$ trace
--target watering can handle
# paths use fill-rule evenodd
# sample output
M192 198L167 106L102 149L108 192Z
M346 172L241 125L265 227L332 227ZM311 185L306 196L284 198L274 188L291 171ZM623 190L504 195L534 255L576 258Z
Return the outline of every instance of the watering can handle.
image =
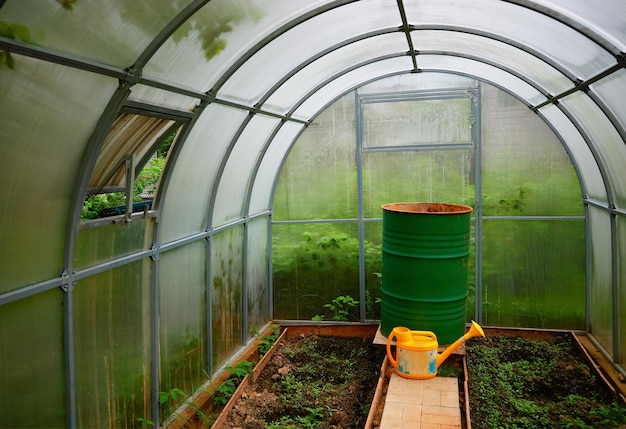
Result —
M393 357L391 351L391 345L392 339L396 336L394 332L392 331L389 335L386 346L387 356L391 363L394 368L398 367L397 366L397 362Z
M431 331L410 331L412 338L416 336L427 337L432 339L436 341L437 339L435 334Z

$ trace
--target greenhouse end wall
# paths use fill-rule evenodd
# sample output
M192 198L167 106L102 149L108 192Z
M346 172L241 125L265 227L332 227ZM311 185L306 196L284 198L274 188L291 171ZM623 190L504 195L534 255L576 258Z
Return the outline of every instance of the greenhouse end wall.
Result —
M480 206L473 220L467 321L476 318L486 325L584 330L586 325L585 217L578 177L568 153L551 129L516 99L491 85L481 84L477 103L466 95L480 86L474 80L446 77L444 86L428 85L428 77L412 88L391 79L347 95L324 111L293 145L276 187L273 234L273 273L275 316L280 319L326 319L364 320L380 318L380 293L382 220L381 205L392 201L438 201ZM378 88L394 92L396 101L382 102L385 93ZM337 317L338 302L348 314ZM377 104L366 105L368 94ZM356 119L362 103L363 120Z

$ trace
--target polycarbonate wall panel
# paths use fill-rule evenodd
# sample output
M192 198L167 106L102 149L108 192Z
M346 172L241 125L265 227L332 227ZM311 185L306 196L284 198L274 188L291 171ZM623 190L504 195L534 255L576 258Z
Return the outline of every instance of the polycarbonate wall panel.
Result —
M239 225L212 236L211 241L211 277L210 281L212 305L212 332L213 342L212 346L214 371L230 357L242 345L243 321L243 242L244 226Z
M337 101L319 115L316 119L300 136L297 144L293 147L281 172L275 193L274 208L274 220L357 218L357 188L356 183L354 94L350 93Z
M33 40L27 43L35 43L44 47L116 67L125 68L132 65L139 54L143 51L159 32L190 0L172 2L168 0L137 0L130 3L124 0L114 0L107 2L106 7L99 2L81 1L54 1L43 2L36 0L9 0L2 7L3 20L28 26Z
M418 74L402 74L377 80L362 86L358 90L359 94L396 91L414 91L431 90L445 88L473 88L477 86L475 80L461 75L446 73L423 72Z
M176 82L202 92L209 90L216 82L218 78L257 42L292 20L327 1L318 1L295 2L291 0L273 0L269 2L261 0L212 0L196 13L173 34L159 50L144 69L144 75L151 76L171 82Z
M406 56L404 57L394 58L380 61L366 65L355 70L347 72L318 90L296 109L293 115L295 117L309 119L313 117L331 100L363 83L373 80L381 76L411 72L413 66L410 57Z
M270 208L270 199L272 195L274 185L279 168L293 141L304 126L301 124L292 122L284 123L274 138L273 138L264 154L254 181L250 202L249 213L258 213L266 210Z
M76 427L103 427L134 428L140 418L150 419L150 375L152 362L150 356L150 259L144 259L76 282L74 293L74 335L76 406Z
M483 216L584 216L580 183L568 154L558 138L542 119L513 97L489 85L482 86Z
M595 32L600 33L602 37L606 38L612 43L616 44L622 51L626 51L626 28L623 26L626 21L626 3L620 0L605 0L601 2L590 2L587 0L534 0L536 2L554 9L558 12L563 14L589 27Z
M247 305L248 309L248 336L251 336L269 322L271 318L269 307L270 302L269 289L269 219L266 217L250 221L247 227L248 232L247 267L247 277L248 299Z
M263 108L277 113L284 114L314 87L322 83L335 74L347 69L357 63L363 62L386 55L407 52L406 37L403 33L396 32L372 37L349 44L333 51L318 59L297 73L286 82L263 104Z
M60 289L54 289L0 307L0 376L0 389L2 396L0 403L0 426L7 428L65 428L65 404L66 396L63 342L63 316L62 293Z
M373 147L425 145L429 144L433 145L451 143L472 143L471 126L471 102L469 98L463 96L454 99L417 100L401 101L390 103L367 103L363 105L364 126L363 147Z
M360 35L365 31L372 32L382 29L399 27L402 23L395 3L382 0L363 0L347 4L311 18L283 33L264 46L251 58L243 64L219 91L218 95L229 100L247 104L255 104L271 86L290 71L295 70L314 55L343 41Z
M623 316L619 318L619 336L618 341L619 347L619 363L626 368L626 318L622 315L626 313L626 217L618 215L617 220L617 297L618 301L617 308L617 313Z
M558 62L561 66L572 70L575 75L582 79L587 78L615 63L615 58L570 26L562 24L549 17L513 3L487 0L478 0L469 2L464 0L428 0L416 2L405 2L405 8L409 25L422 26L463 27L469 32L485 32L509 39Z
M607 193L601 173L593 154L581 134L560 109L553 105L551 105L540 109L541 115L547 120L561 137L567 144L567 148L578 168L582 183L587 196L598 201L607 202Z
M84 147L111 95L118 85L118 81L17 55L11 54L14 60L14 68L0 67L0 115L2 122L0 130L0 181L2 185L2 203L0 207L0 273L0 294L27 285L59 276L63 266L63 251L69 210Z
M367 153L363 155L364 207L365 217L382 218L381 204L405 201L434 201L474 206L474 165L473 150L447 150L445 151L391 152L383 153Z
M626 145L616 130L594 102L585 94L578 92L562 99L561 103L570 111L589 135L599 155L608 175L608 179L617 207L626 208L626 174L624 174L624 165L626 165Z
M486 325L542 328L585 329L585 222L549 220L541 221L495 221L483 220L483 261L482 286L483 320Z
M589 205L588 211L590 242L589 252L591 257L590 307L589 309L591 321L590 331L609 353L613 355L613 300L611 252L611 238L610 215L603 210L601 210Z
M323 315L325 320L332 320L334 314L323 306L339 296L349 296L358 302L359 298L359 266L358 225L354 223L313 223L310 224L273 225L273 279L274 319L310 320L317 315ZM349 309L348 321L358 321L358 306Z
M453 72L469 75L500 86L507 89L523 100L529 105L539 104L547 99L541 94L538 90L522 80L507 72L487 64L472 60L458 57L453 57L441 55L420 55L416 58L420 69L431 71L447 70Z
M154 219L135 219L131 222L113 223L97 227L80 230L77 235L74 248L74 268L77 270L96 265L148 249L152 246Z
M179 388L189 395L199 385L206 380L207 356L206 349L207 328L206 289L206 242L201 240L161 254L158 260L159 306L159 325L161 377L160 391L169 391L174 388ZM184 398L177 398L176 402L171 400L161 409L164 419L176 408Z
M492 39L467 33L449 31L424 30L411 32L414 49L419 52L427 53L427 51L441 51L481 58L488 62L500 64L504 67L508 67L522 76L534 82L545 90L552 94L557 94L573 87L573 82L560 72L533 55L515 47Z
M267 142L270 135L279 122L279 119L260 115L255 115L238 139L228 158L225 168L219 180L219 186L216 197L213 220L213 225L219 225L244 216L244 202L251 185L251 176L254 172L256 163Z
M213 183L218 169L226 150L247 112L212 104L205 109L185 141L172 174L163 204L160 221L160 242L166 242L203 231L207 228L208 206Z

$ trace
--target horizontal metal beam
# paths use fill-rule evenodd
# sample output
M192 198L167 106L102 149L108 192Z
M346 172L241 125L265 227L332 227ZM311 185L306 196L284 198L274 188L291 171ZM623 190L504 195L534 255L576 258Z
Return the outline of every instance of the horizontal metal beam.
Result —
M43 292L55 288L60 287L64 284L64 280L61 276L50 280L35 284L0 295L0 306Z

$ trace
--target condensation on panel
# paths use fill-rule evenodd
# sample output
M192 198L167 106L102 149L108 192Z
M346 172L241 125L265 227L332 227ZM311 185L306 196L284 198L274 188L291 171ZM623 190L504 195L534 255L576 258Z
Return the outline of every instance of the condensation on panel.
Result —
M591 144L599 155L599 162L603 165L606 172L606 178L612 194L614 203L617 207L626 207L626 174L624 174L624 165L626 165L626 145L616 129L610 122L608 117L601 111L599 107L588 95L581 92L578 92L563 98L560 102L562 106L569 110L588 135Z
M54 289L0 307L0 374L0 391L3 392L0 402L0 426L7 428L30 427L49 428L65 428L65 405L66 393L63 342L63 316L62 293L60 289Z
M247 273L248 303L248 337L252 336L255 332L266 324L272 319L269 310L270 299L269 292L269 219L265 217L251 221L247 226L248 236L247 263L246 269Z
M584 215L582 201L581 186L569 155L554 132L533 112L509 94L489 85L482 85L482 141L483 163L483 216L543 216Z
M330 320L339 315L324 307L339 296L350 297L355 301L359 301L359 256L358 225L354 223L313 223L309 224L274 225L272 230L274 318L279 319L311 320L314 316L321 315L326 320ZM345 320L359 321L358 305L352 306L346 305L349 315Z
M130 222L113 223L95 228L84 229L79 231L75 240L74 251L74 268L78 270L106 262L150 248L152 244L152 232L154 225L154 219L137 219Z
M254 180L250 202L249 212L252 214L261 212L270 208L274 186L279 171L296 135L301 131L303 125L294 122L290 122L283 125L270 143L265 153L264 153Z
M495 326L572 329L584 329L586 317L585 226L584 220L507 221L497 220L483 220L483 256L482 291L483 319L485 324Z
M230 153L224 170L219 180L219 186L216 197L213 220L213 226L218 226L228 221L238 219L244 216L244 207L251 182L251 176L254 172L258 161L268 142L268 138L280 120L257 114L248 124L237 140L233 149Z
M613 302L611 252L611 231L609 214L603 210L591 206L587 209L589 213L590 245L589 251L591 256L591 282L589 286L590 300L590 315L591 321L590 332L603 346L609 353L613 355L613 316Z
M274 220L353 218L357 216L357 197L355 151L355 126L354 97L352 93L343 97L321 113L309 127L300 135L290 152L279 178L274 197Z
M364 213L366 217L382 218L382 204L405 201L417 201L440 202L469 205L473 207L475 194L474 187L474 156L472 150L449 150L445 151L427 151L377 152L363 154L363 195Z
M471 126L471 101L469 97L460 97L455 99L423 100L416 99L408 101L401 101L382 103L363 103L364 128L363 145L367 147L408 146L432 144L472 143Z
M213 185L218 169L226 150L247 112L212 104L205 109L185 141L173 170L161 211L159 224L160 242L167 242L206 230L210 197Z
M212 347L214 371L230 357L242 344L243 320L243 248L244 226L238 225L212 236L211 241L211 275L210 284L212 300L212 332L213 342Z
M141 418L150 419L150 370L151 366L150 349L150 260L145 259L104 272L77 282L74 292L74 333L77 427L107 427L130 428Z
M118 85L118 81L82 71L11 54L14 60L14 68L0 67L0 115L2 122L0 129L0 180L2 187L0 210L0 273L0 293L59 276L63 268L63 255L69 211L84 149L95 126L110 97Z
M572 123L558 107L551 105L541 109L540 112L546 119L556 130L567 144L567 148L573 160L578 167L578 173L580 174L581 184L585 191L584 196L603 202L607 202L607 192L599 167L589 146L585 141L580 133Z
M159 326L161 391L169 391L174 388L178 388L190 395L193 389L206 381L207 359L207 352L206 263L206 240L201 240L161 254L158 261ZM161 408L161 412L165 414L171 413L186 398L170 398L166 406ZM162 415L162 419L169 416Z

